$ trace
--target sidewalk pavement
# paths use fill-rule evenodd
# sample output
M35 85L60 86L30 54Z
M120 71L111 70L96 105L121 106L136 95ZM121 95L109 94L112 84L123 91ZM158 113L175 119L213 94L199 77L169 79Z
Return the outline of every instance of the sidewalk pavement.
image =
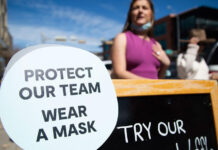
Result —
M1 120L0 123L0 150L23 150L20 148L14 143L10 141L8 136L3 128L3 127L1 123Z

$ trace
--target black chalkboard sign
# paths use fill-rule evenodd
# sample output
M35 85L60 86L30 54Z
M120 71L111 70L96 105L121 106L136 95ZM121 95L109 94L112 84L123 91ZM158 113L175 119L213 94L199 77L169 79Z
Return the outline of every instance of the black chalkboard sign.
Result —
M123 97L118 97L119 109L119 115L117 124L113 132L106 142L98 150L146 150L144 149L151 150L217 150L217 144L213 113L210 94L187 94L185 95L173 95L145 96Z

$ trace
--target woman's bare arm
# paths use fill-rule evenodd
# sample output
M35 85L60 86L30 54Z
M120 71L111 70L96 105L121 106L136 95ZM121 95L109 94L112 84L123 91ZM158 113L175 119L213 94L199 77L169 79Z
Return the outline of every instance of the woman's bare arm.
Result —
M126 59L126 38L125 33L120 33L115 37L114 42L112 48L112 58L113 70L116 76L121 79L137 79L144 78L127 71Z

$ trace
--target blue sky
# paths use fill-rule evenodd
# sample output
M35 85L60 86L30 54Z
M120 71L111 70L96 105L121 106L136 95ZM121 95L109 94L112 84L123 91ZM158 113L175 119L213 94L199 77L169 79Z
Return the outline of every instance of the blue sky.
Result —
M49 44L50 43L68 45L84 49L93 52L100 52L101 40L108 40L112 38L121 31L126 18L126 16L130 2L130 0L7 0L8 8L8 27L13 39L14 47L17 47L21 49L32 45L41 44L43 39L45 39L45 43ZM180 1L174 0L153 0L155 8L155 18L158 19L173 13L177 14L195 7L202 6L209 6L214 8L218 8L218 0L184 0ZM58 42L54 40L56 36L63 36L67 37L67 41L63 42ZM78 40L85 40L86 44L79 44ZM72 38L78 41L69 40Z

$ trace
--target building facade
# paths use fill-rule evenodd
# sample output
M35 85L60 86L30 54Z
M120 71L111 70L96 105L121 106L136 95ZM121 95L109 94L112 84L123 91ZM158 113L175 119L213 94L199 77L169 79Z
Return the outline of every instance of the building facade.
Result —
M194 8L190 10L184 12L177 15L172 14L163 18L159 19L155 21L154 31L154 35L155 39L159 41L162 45L164 49L168 49L179 50L182 48L183 44L180 40L188 39L189 37L189 31L194 28L198 28L205 29L208 38L213 38L217 40L218 40L218 9L202 6L200 7Z
M103 60L107 60L112 59L110 57L111 53L111 49L113 42L113 40L109 40L107 41L102 41L102 45L101 46L103 50L102 57L103 55Z
M5 66L9 60L12 55L12 37L9 32L8 30L7 19L7 1L5 0L0 0L0 78L1 80Z

